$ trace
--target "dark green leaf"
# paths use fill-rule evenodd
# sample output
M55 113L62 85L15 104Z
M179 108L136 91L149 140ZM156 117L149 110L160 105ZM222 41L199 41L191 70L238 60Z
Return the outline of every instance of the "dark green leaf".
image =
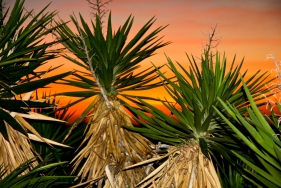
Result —
M210 158L208 151L208 147L207 143L203 138L199 138L199 144L202 152L209 160Z
M23 134L27 136L27 133L26 132L20 124L8 113L1 109L0 110L0 119L4 120L7 123L15 129L22 133Z

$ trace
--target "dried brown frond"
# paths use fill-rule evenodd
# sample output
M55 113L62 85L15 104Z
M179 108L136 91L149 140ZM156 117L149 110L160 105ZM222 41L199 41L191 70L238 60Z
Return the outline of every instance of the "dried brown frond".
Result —
M29 138L28 138L24 135L18 131L14 129L8 124L5 121L5 125L8 133L9 141L4 138L2 134L0 134L0 164L2 164L6 169L7 170L5 176L1 177L3 178L20 165L28 160L32 159L36 156L33 151L34 151L30 142ZM35 160L30 164L32 168L38 165L38 162Z
M92 117L90 118L83 142L80 147L83 147L73 160L71 163L74 165L73 172L76 171L79 165L83 165L78 174L82 181L98 181L103 176L104 178L97 183L102 185L102 181L105 181L105 187L115 186L116 187L135 187L147 174L145 173L147 167L138 167L123 171L123 167L132 165L151 158L154 154L153 150L148 146L151 144L147 139L136 133L134 133L122 128L123 125L129 126L133 126L129 116L124 110L119 101L115 98L108 98L110 103L111 108L107 108L104 98L100 96L96 100L94 107L93 105Z
M12 171L20 165L25 162L33 158L41 160L40 155L36 154L35 150L34 150L30 141L31 140L39 142L43 142L47 144L51 147L54 147L51 145L56 145L64 147L70 147L60 143L41 137L39 133L22 117L32 118L31 119L43 120L60 121L60 120L55 119L39 114L30 112L29 114L23 114L14 112L10 112L11 116L14 117L17 122L28 132L28 137L16 130L12 127L5 121L5 125L8 135L8 139L7 141L0 132L0 163L3 167L7 169L6 174L1 178L3 178ZM30 170L39 164L37 160L33 160L30 164ZM24 175L28 170L23 173Z
M172 146L169 150L169 155L168 159L157 168L150 174L141 182L136 186L142 188L146 187L153 188L164 188L162 187L172 188L221 188L221 186L212 161L205 157L201 151L199 145L195 143L190 143L178 148Z

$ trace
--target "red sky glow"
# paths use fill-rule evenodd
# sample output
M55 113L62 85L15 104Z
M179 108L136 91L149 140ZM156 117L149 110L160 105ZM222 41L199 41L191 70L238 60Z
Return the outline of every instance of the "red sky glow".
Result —
M161 65L167 62L165 54L174 61L177 61L188 67L188 61L185 53L199 56L202 52L202 44L206 43L207 35L217 23L217 37L222 39L217 49L220 53L225 53L230 63L236 53L238 63L245 57L245 62L243 70L249 69L249 74L252 74L259 70L266 71L270 71L275 69L273 59L266 60L266 55L273 52L276 58L281 60L281 0L249 0L245 1L241 0L200 0L196 1L186 0L114 0L106 6L112 13L112 22L115 28L123 24L130 14L134 15L134 24L130 33L135 34L137 30L150 19L154 16L157 18L153 28L166 25L170 25L160 33L160 36L164 36L163 40L172 42L171 44L157 51L155 55L143 62L142 67L145 68L151 66L151 62L157 65ZM53 0L48 11L58 10L60 18L66 21L70 20L69 15L81 13L85 20L89 21L93 17L90 13L90 9L86 0ZM64 64L62 68L54 73L56 73L77 68L70 62L62 58L56 60L50 61L45 67ZM25 7L29 10L33 9L37 14L49 1L30 0L26 0ZM141 94L154 97L169 98L166 92L163 88L152 91L141 92ZM70 91L76 88L68 88L56 85L52 85L52 93L64 91ZM80 114L89 101L89 100L75 107ZM6 6L11 6L16 0L9 0ZM276 76L275 71L271 75Z

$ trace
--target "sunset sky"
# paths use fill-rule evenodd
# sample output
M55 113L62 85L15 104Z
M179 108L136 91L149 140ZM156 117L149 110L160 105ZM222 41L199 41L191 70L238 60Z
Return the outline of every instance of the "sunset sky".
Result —
M172 42L171 44L157 51L157 54L143 62L142 66L146 67L150 66L152 62L157 65L161 65L166 63L165 54L170 57L173 61L177 61L188 67L187 60L185 53L199 56L202 52L202 44L206 43L207 35L217 23L217 38L222 38L217 50L222 53L225 53L230 63L236 53L237 57L237 64L245 56L245 62L243 70L249 69L249 74L253 74L260 69L263 71L270 71L275 68L273 60L266 60L266 55L272 52L275 54L276 59L281 59L281 0L201 0L196 1L186 0L114 0L106 6L112 13L112 21L115 28L123 24L131 13L134 17L134 24L131 32L133 34L151 18L154 16L158 19L153 26L157 27L165 25L170 25L159 34L164 36L163 40ZM58 10L60 18L66 21L70 20L69 15L81 13L86 20L92 19L91 11L86 0L53 0L48 11ZM33 9L37 13L48 4L48 0L44 1L34 0L26 0L25 7L29 10ZM60 71L70 70L74 68L73 64L62 58L49 62L48 66L60 64L65 64ZM147 91L145 95L162 98L167 95L162 88L154 91ZM52 88L52 92L59 92L65 89L57 86ZM14 0L7 0L6 6L13 6ZM80 105L78 112L84 108ZM272 74L277 75L273 71Z

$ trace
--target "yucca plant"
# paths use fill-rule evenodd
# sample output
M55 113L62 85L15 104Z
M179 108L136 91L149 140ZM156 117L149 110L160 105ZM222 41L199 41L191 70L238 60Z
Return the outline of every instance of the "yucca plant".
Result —
M163 112L152 105L140 99L139 109L128 106L135 115L135 120L141 123L144 127L125 127L128 129L140 133L146 137L157 142L171 145L166 155L158 157L161 159L166 158L168 159L138 185L142 187L151 187L155 186L162 187L221 187L214 163L226 159L233 163L229 154L229 149L239 149L244 148L239 143L231 130L217 113L213 106L225 113L225 111L217 98L220 97L222 101L227 101L236 107L239 113L244 113L248 104L247 96L246 97L239 77L243 61L236 66L234 58L227 72L226 65L227 65L225 55L221 58L219 53L212 55L209 51L205 51L199 62L192 56L187 56L190 63L189 72L181 63L176 65L168 58L168 66L178 79L176 83L167 78L159 69L158 72L162 79L166 82L165 88L174 101L164 101L163 104L171 113L170 115ZM260 94L266 94L267 90L263 88L264 84L269 82L264 80L269 76L265 73L261 74L257 73L248 78L246 82L250 90L254 95L255 101L259 101ZM246 76L246 72L241 75Z
M70 72L60 74L52 77L44 78L45 74L55 68L44 71L36 71L36 69L48 61L57 57L60 50L52 50L48 48L57 43L59 41L47 42L43 42L44 38L56 28L54 27L47 29L47 27L57 12L45 13L46 7L32 18L28 20L33 12L24 13L24 0L17 0L14 5L11 11L7 10L4 14L1 20L0 37L0 121L0 163L7 168L6 174L18 166L36 155L33 150L28 137L31 135L35 138L42 140L35 130L24 120L23 116L26 117L36 116L36 114L29 114L32 108L43 108L51 105L42 102L28 101L33 90L43 87L70 74ZM27 94L23 97L20 95Z
M245 169L247 173L245 176L250 180L261 186L276 188L281 186L281 148L280 131L278 119L274 113L272 116L272 120L273 124L271 126L267 118L265 118L258 108L247 86L243 80L242 80L245 91L251 105L247 107L247 111L244 115L239 113L237 109L227 101L219 100L229 115L237 122L235 125L229 121L228 117L224 115L216 108L215 108L217 112L231 128L237 135L238 138L247 145L248 149L255 154L256 158L249 158L245 155L233 150L232 152L240 159L251 168ZM280 111L280 104L276 104L279 106ZM246 131L240 131L246 129Z
M85 90L83 91L65 92L57 94L68 96L82 98L75 102L94 97L93 101L86 110L83 117L88 114L89 119L88 124L81 147L81 151L76 155L72 162L74 167L73 171L79 170L79 175L82 181L88 181L93 182L100 179L99 186L105 180L105 187L113 186L124 187L135 186L141 179L145 177L150 168L137 168L123 172L122 167L129 165L134 164L152 157L154 153L150 146L151 143L140 135L121 128L121 125L133 126L130 117L124 110L123 105L129 101L134 101L135 96L126 94L127 91L137 91L146 90L160 86L161 82L155 80L158 76L152 67L140 72L138 70L142 61L152 55L156 50L170 44L167 42L163 42L156 35L166 27L159 27L149 33L147 33L155 21L155 17L150 20L128 42L128 37L133 24L133 19L131 15L121 27L116 32L112 32L111 13L108 18L107 26L107 30L104 35L98 18L97 17L95 22L91 21L91 27L87 24L80 14L81 27L75 16L71 16L72 21L76 27L77 33L67 26L58 29L58 33L63 41L63 45L77 57L65 56L65 57L85 70L85 72L76 72L73 79L64 80L63 84L71 85ZM144 99L151 99L148 97L138 96Z

